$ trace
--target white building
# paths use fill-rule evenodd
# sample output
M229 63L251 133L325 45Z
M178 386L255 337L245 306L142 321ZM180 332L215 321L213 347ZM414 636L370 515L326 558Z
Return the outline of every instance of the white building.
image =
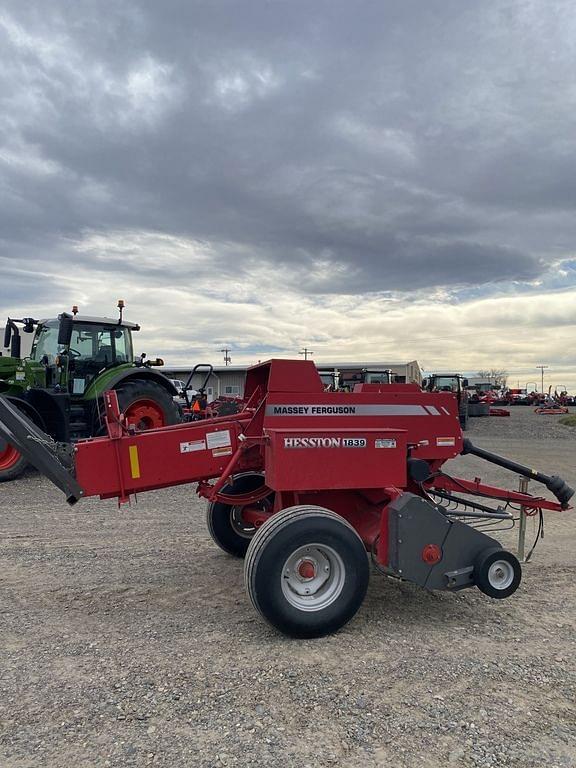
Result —
M315 361L317 369L323 373L337 372L346 383L352 383L360 378L362 370L391 370L397 383L414 382L421 384L422 380L422 372L417 360L404 363L376 362L323 362ZM212 374L208 378L206 385L207 396L209 401L221 396L229 396L242 397L244 393L244 387L248 365L231 365L229 366L214 366ZM182 380L186 382L192 370L192 366L171 366L167 365L161 370L168 378ZM191 384L192 388L197 389L203 384L206 379L207 369L195 373Z

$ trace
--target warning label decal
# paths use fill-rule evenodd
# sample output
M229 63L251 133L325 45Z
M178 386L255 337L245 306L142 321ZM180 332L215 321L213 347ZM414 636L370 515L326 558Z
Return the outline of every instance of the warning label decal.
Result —
M184 442L180 443L180 453L187 453L206 449L206 444L204 440L195 440L197 441Z
M231 446L231 438L229 430L222 430L222 431L207 433L206 438L207 445L209 449L213 449Z

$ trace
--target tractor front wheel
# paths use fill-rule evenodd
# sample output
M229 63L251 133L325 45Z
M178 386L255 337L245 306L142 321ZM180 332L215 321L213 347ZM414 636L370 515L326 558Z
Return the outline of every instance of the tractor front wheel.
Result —
M288 508L274 515L256 532L249 545L245 562L245 580L248 593L255 608L270 624L289 636L301 638L319 637L337 631L353 617L363 602L369 579L368 557L363 543L356 531L346 520L325 508L305 505Z
M160 384L153 381L139 380L132 380L120 384L116 388L120 410L125 416L128 423L135 425L138 430L146 430L176 424L181 421L178 408L168 391Z
M9 481L15 479L22 474L28 463L22 454L15 448L2 438L0 436L0 482Z

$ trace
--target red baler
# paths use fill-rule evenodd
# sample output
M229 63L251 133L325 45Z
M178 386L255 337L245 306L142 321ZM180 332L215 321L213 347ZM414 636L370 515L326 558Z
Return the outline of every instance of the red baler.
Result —
M114 391L105 394L108 436L79 441L73 447L55 444L0 397L0 433L65 492L70 504L87 495L126 501L132 494L184 483L198 483L197 492L208 500L208 526L213 539L225 552L245 558L246 587L255 608L273 625L291 636L314 637L337 630L355 614L363 600L368 585L370 556L380 572L432 589L458 590L475 585L492 598L506 598L516 590L522 577L519 561L481 528L512 521L511 504L533 511L566 509L573 492L560 478L547 476L480 449L463 440L455 395L422 391L417 385L358 384L352 393L326 392L312 361L271 360L248 370L243 407L238 413L138 433L123 420ZM468 452L545 484L559 502L449 476L442 468L447 460ZM496 509L486 505L486 499L499 502Z

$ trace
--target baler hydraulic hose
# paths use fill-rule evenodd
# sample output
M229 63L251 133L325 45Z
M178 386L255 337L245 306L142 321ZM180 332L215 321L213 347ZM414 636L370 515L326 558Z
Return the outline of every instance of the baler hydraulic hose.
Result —
M557 499L563 509L568 508L568 503L575 492L560 476L548 476L535 470L481 448L474 446L470 440L465 438L463 442L463 446L462 455L471 454L528 478L532 479L544 485Z

